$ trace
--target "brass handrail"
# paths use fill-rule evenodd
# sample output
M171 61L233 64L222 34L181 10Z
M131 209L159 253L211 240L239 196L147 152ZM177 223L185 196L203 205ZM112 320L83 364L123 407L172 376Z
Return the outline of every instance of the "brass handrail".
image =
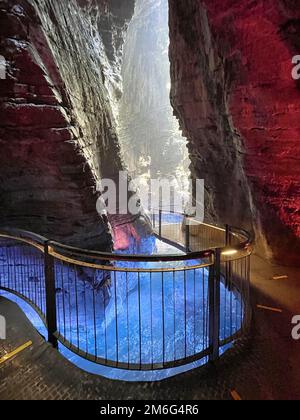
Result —
M33 246L43 252L46 242L49 246L49 252L53 257L76 264L82 264L88 267L111 270L114 269L106 262L133 262L137 263L173 262L210 259L213 260L214 256L214 250L218 247L212 247L202 251L186 252L181 255L173 254L159 254L155 255L131 254L120 254L88 250L59 243L59 242L50 240L40 235L24 230L12 228L0 228L0 237L11 239L23 242ZM226 261L233 261L238 259L239 252L249 250L251 253L251 247L253 242L253 238L250 233L242 229L236 228L231 228L232 234L242 241L232 246L226 246L221 248L221 252L225 252L229 248L237 252L236 254L226 258ZM225 229L220 227L200 222L189 217L194 222L213 230L223 231L225 234ZM89 263L83 259L100 260L100 264L95 262ZM172 214L187 217L187 216L181 213L170 213ZM160 239L165 240L169 240L161 235ZM196 267L206 266L211 264L200 265ZM174 241L173 246L179 245ZM161 212L165 214L171 214L164 211ZM183 267L183 269L188 269L188 267Z

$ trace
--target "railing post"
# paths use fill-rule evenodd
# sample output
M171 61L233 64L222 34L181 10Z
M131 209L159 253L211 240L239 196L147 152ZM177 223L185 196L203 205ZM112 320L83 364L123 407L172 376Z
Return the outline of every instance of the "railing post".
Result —
M58 341L55 335L57 331L57 325L56 302L56 295L55 278L54 259L49 253L49 246L47 241L44 248L45 254L45 279L46 301L46 316L48 332L48 342L52 344L53 347L58 348Z
M231 234L230 227L227 223L226 228L226 246L229 246L231 243Z
M229 286L232 273L232 265L230 261L227 261L225 265L225 284L226 288ZM230 247L232 243L231 232L231 228L227 223L226 228L226 247Z
M185 216L185 239L186 253L189 253L190 251L190 226L189 221L187 216Z
M160 209L159 212L159 236L161 239L162 235L162 209Z
M214 265L210 266L209 273L209 332L210 354L209 360L212 362L216 361L219 357L220 335L220 292L221 270L221 250L216 248L215 255L215 260Z

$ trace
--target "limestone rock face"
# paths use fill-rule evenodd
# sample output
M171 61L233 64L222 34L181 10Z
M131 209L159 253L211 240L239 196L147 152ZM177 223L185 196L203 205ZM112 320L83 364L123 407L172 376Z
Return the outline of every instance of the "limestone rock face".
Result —
M119 170L123 168L115 125L114 104L120 94L120 63L122 55L122 46L128 22L134 11L134 0L126 2L126 7L120 6L120 2L102 0L94 1L18 0L0 1L0 54L5 57L7 64L6 80L0 80L0 201L0 224L26 229L75 245L105 248L110 239L105 226L96 211L95 183L102 177L117 179Z
M170 49L172 88L172 102L188 140L194 175L206 180L206 201L208 218L254 229L264 252L284 264L300 264L300 176L299 167L300 145L300 132L299 83L292 78L292 57L300 54L300 6L297 0L236 1L228 0L170 0Z

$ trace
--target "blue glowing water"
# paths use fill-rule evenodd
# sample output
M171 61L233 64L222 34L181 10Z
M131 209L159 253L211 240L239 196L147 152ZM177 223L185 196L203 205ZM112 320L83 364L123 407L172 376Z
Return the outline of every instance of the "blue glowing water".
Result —
M166 273L128 273L117 271L110 277L110 287L104 288L96 287L103 278L103 272L87 269L79 272L77 267L56 262L57 313L59 332L72 344L84 352L104 359L134 364L159 364L193 356L208 347L208 274L205 268L195 269L188 271L173 271ZM9 260L9 255L14 255L15 268L13 277L8 283L8 276L12 274L12 269L0 271L1 286L12 288L36 303L45 312L45 297L42 256L37 252L24 248L22 252L6 254L1 257ZM123 379L131 381L144 380L160 380L194 368L205 363L206 359L182 367L158 371L143 372L122 370L95 365L71 353L61 345L60 350L69 360L90 372L99 374L114 379ZM221 284L221 339L228 337L241 328L243 313L243 307L239 296ZM150 236L139 244L139 253L181 254L178 250ZM142 268L146 270L164 268L180 268L188 264L180 261L175 263L116 263L116 269L129 268ZM189 261L189 266L196 265L200 261ZM32 318L28 309L23 306L23 310ZM33 320L37 328L41 327L34 318Z
M154 272L129 273L118 271L111 275L111 286L107 297L101 288L97 293L86 280L76 284L74 280L76 275L73 269L62 271L57 268L57 288L66 292L57 294L59 330L67 340L89 354L102 358L132 364L159 364L188 357L200 352L208 346L208 316L207 271L203 268L190 271ZM184 267L186 263L181 261L173 263L115 263L116 268L136 268L151 269ZM178 250L156 241L157 252L179 254ZM199 261L189 261L188 266L196 265Z

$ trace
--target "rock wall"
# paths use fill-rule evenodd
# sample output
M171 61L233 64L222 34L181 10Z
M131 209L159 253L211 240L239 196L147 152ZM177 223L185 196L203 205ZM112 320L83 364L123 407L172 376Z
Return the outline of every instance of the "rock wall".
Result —
M120 94L120 63L122 55L122 44L129 19L133 15L134 1L128 1L125 8L119 1L94 0L73 0L67 1L45 0L0 1L0 54L4 56L7 62L6 80L0 80L0 201L0 223L33 231L75 245L105 248L110 239L105 224L96 213L95 183L102 177L117 179L119 170L123 167L115 125L114 104Z
M188 140L194 175L206 180L206 195L207 217L225 223L237 224L256 231L260 252L284 264L299 264L300 246L300 183L299 160L300 153L299 82L292 79L292 57L300 52L300 6L297 0L242 0L237 1L231 0L169 0L171 44L170 49L172 88L172 102Z

